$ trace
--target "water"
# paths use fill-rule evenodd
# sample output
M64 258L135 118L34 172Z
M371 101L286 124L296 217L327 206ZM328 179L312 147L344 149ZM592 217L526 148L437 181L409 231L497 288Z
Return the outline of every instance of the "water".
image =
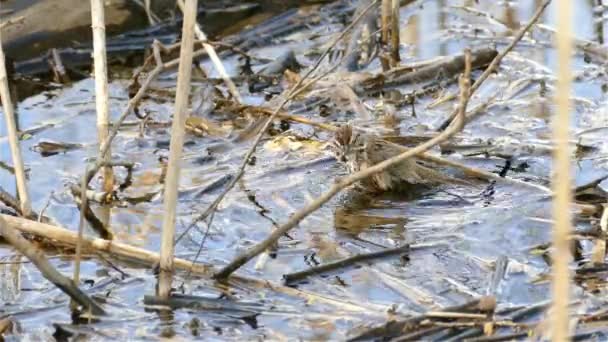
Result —
M235 282L226 289L204 279L178 277L175 286L185 283L185 293L214 297L224 292L236 301L262 303L261 313L253 322L218 312L177 309L169 319L143 304L143 294L154 294L155 277L151 270L95 257L87 259L82 266L82 288L106 299L110 316L90 325L72 325L67 300L28 263L2 264L17 287L3 283L2 314L19 322L24 340L48 339L60 329L55 324L95 339L155 339L162 335L190 339L201 335L213 339L343 339L362 325L385 323L389 308L401 316L461 303L487 293L495 259L508 256L510 266L496 293L499 306L534 304L549 299L548 282L535 282L551 270L544 260L530 249L551 240L550 202L539 192L498 183L492 195L482 194L486 186L479 184L471 188L455 186L426 191L416 196L378 196L364 200L346 192L305 219L280 242L277 256L256 269L254 260L238 271L240 275L280 283L282 275L358 253L368 253L382 246L389 248L406 243L427 247L413 249L407 261L391 258L323 276L312 277L297 286L298 296L258 285ZM323 144L330 136L294 122L282 140L272 136L259 146L255 165L248 168L245 178L221 203L199 260L220 267L273 231L273 223L284 223L292 214L325 191L345 171L330 160L284 170L282 166L297 165L327 156ZM551 46L551 36L537 30L506 57L498 74L491 77L472 100L471 107L491 96L498 96L494 104L459 135L462 143L492 140L499 150L516 150L512 166L527 165L525 172L509 171L510 176L545 185L550 177L551 155L545 147L550 145L551 90L554 86L555 52ZM46 214L68 229L77 230L78 214L66 184L77 181L84 170L85 161L95 154L93 80L85 79L62 89L38 94L19 103L20 127L26 129L51 122L55 124L22 141L22 150L29 173L29 184L33 207L39 210L47 205ZM510 41L503 35L510 28L460 8L462 1L419 1L401 10L403 63L460 53L464 47L486 47L496 40L499 51ZM236 169L251 141L230 144L221 136L198 137L189 134L184 152L177 225L178 233L219 194L218 189L197 197L195 192ZM584 61L584 54L578 50L573 61L574 74L585 76L574 82L573 133L583 132L578 140L597 149L573 162L577 183L584 183L607 173L603 133L585 131L606 125L603 60ZM113 144L113 159L135 162L134 185L119 196L134 197L161 191L159 157L168 155L168 128L148 128L141 137L136 127L123 129ZM150 202L110 210L112 226L119 240L157 252L160 246L161 198L157 194ZM319 24L276 40L272 46L248 51L258 57L275 58L288 48L294 50L300 63L311 66L315 55L309 54L342 28L336 21L321 15ZM432 131L452 109L452 103L427 109L433 98L426 96L415 103L417 117L412 117L409 105L398 110L400 135ZM467 1L467 5L511 24L526 21L533 13L537 0L504 3ZM591 1L578 1L575 6L576 38L598 41ZM43 140L85 144L83 148L43 158L31 148ZM505 164L505 160L457 153L449 157L486 170L499 171ZM111 113L116 118L128 100L126 80L113 80L110 85ZM142 105L156 122L170 121L173 103L162 99L145 101ZM176 254L192 259L202 238L202 230L193 230L177 248ZM323 119L316 108L298 114L316 121L342 122L358 118L340 109ZM72 259L60 249L51 252L53 265L66 275L72 274ZM0 160L10 160L4 127L0 127ZM261 94L248 94L244 87L240 88L247 103L268 105ZM579 284L574 292L580 300L601 300ZM0 186L13 191L12 175L0 168ZM554 3L540 21L555 27ZM238 126L236 117L227 114L228 119L216 121L228 129ZM238 60L234 57L223 60L231 73L236 74ZM227 142L228 149L221 152L208 151L209 145ZM170 72L155 87L169 87L174 76ZM0 252L6 261L16 253L6 245ZM380 122L367 123L370 130L382 130ZM530 80L521 90L515 91L515 82ZM541 81L546 82L549 92L543 99ZM330 88L318 93L332 97L335 91ZM589 222L581 221L576 228L586 228ZM125 178L125 170L117 170L119 179ZM371 98L364 101L373 106L378 100ZM583 256L589 257L588 245Z

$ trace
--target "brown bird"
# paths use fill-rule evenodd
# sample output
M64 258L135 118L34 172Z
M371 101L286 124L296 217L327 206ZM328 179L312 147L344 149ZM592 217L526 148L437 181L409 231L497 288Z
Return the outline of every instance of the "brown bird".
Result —
M345 125L339 128L330 144L332 151L339 162L345 165L350 173L358 172L402 153L403 149L384 140L377 136L357 133L350 125ZM423 164L419 159L413 157L394 165L382 172L377 173L361 181L359 185L366 189L374 192L391 191L403 191L414 185L425 185L430 186L444 184L452 184L471 185L468 182L445 175Z

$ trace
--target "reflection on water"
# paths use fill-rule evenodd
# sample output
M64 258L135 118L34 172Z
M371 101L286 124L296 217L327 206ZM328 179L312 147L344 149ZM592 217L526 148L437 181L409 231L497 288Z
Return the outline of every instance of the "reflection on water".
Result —
M402 43L411 44L407 51L412 57L429 58L439 55L453 54L461 51L463 47L474 41L463 35L461 42L455 43L453 39L458 37L449 37L445 34L454 29L461 30L467 25L478 23L490 26L478 33L482 36L488 33L498 37L519 28L521 23L525 22L531 17L535 10L544 1L538 0L505 1L498 4L494 1L483 0L479 1L455 1L438 0L434 1L419 1L417 6L403 8L401 14L403 23L402 28ZM594 7L599 0L577 1L574 7L573 19L576 24L573 27L576 38L595 41L602 45L604 32L601 6L596 11ZM552 3L539 22L556 28L556 4ZM534 59L542 65L549 64L553 69L555 66L555 56L547 56L543 59ZM539 51L546 50L544 46L539 46Z

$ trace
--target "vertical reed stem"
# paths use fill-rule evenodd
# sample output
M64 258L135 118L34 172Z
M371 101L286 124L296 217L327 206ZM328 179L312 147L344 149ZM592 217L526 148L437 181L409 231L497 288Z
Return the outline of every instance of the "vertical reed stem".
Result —
M158 296L162 298L168 298L170 294L172 281L173 269L174 236L175 232L176 204L179 182L180 165L184 136L185 123L189 97L192 62L192 54L194 38L194 28L196 23L197 5L197 0L187 0L183 11L184 17L182 32L182 39L175 105L175 111L172 126L169 158L164 193L164 210L160 259L160 268L158 292Z
M391 6L391 0L382 0L381 7L381 41L384 46L388 45L389 41L390 22Z
M98 139L100 146L107 137L109 132L109 125L110 121L109 114L108 83L107 71L106 48L105 23L104 4L104 0L91 0L92 24L94 52L94 65L95 93L97 117L97 121ZM104 183L103 190L110 193L113 189L114 181L113 172L111 167L103 167L102 172ZM109 161L111 153L109 149L102 157L105 161Z
M203 48L204 48L218 73L228 88L233 97L237 102L242 103L242 99L236 86L227 73L222 63L213 46L207 43L208 38L204 32L196 22L195 24L195 34L198 40L202 41ZM178 8L179 6L181 10L184 14L184 9L183 0L177 0Z
M400 0L392 0L391 17L391 56L393 67L400 61L400 56L399 52L400 44L400 25L399 27L400 19L399 11L400 9Z
M93 50L94 64L95 92L97 119L97 125L99 148L107 138L109 134L110 117L109 112L108 80L106 47L105 24L105 12L103 0L91 0L92 27L94 52ZM114 182L113 167L107 166L101 169L103 181L103 190L108 193L113 192ZM102 223L110 230L111 207L107 206L103 206L99 208L99 217ZM105 163L111 160L111 147L104 154L100 156ZM86 206L86 199L84 193L87 184L83 189L83 198L80 200L83 205L81 210L85 210Z
M14 165L17 189L19 195L22 214L27 218L31 213L31 205L27 188L24 166L20 149L18 136L16 126L16 117L11 97L5 63L5 58L2 46L1 36L0 38L0 93L3 110L5 118L11 153L12 159Z
M553 124L553 136L555 147L553 166L553 177L552 184L554 193L553 206L553 214L555 225L553 235L553 278L552 285L553 297L552 322L552 341L567 341L569 337L568 305L569 301L569 267L570 255L568 237L571 227L571 216L570 209L571 194L570 153L568 144L569 136L570 93L571 87L571 65L570 60L572 52L572 0L558 0L558 11L556 43L558 54L558 61L556 95L557 112Z

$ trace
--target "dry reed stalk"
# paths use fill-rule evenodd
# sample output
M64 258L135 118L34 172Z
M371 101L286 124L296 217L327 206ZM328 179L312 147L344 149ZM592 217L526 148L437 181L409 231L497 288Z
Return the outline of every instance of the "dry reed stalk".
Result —
M108 136L110 120L109 113L108 79L107 72L106 46L104 0L91 0L92 27L93 35L94 78L95 80L95 94L97 117L98 139L100 146ZM113 190L114 181L113 176L112 167L108 166L102 168L104 182L103 191L108 192ZM105 162L109 161L111 151L109 148L101 157Z
M162 298L168 298L170 294L174 266L173 261L175 227L176 205L179 182L180 166L185 130L185 123L187 114L193 56L194 28L196 23L197 7L197 0L187 0L184 9L184 19L182 31L182 42L181 46L174 114L171 133L170 153L164 191L164 211L161 244L158 296Z
M164 64L160 56L161 43L155 40L152 45L153 49L153 54L156 64L155 68L149 72L148 76L141 85L137 92L129 101L119 117L115 122L106 139L101 143L100 150L100 156L105 154L110 148L112 141L116 136L122 124L126 118L133 110L142 99L146 91L162 71L178 64L178 59ZM87 185L104 163L101 157L98 157L89 171L83 176L87 179L85 183Z
M557 8L557 20L559 24L557 28L556 43L558 58L557 80L555 98L557 109L553 124L553 138L555 145L553 167L552 186L554 194L553 203L553 217L554 221L552 263L552 292L553 306L551 312L551 333L553 341L567 341L569 337L569 315L568 310L570 277L569 272L570 253L568 237L571 227L571 208L570 204L572 196L571 187L569 137L571 75L572 33L572 0L559 0Z
M102 153L101 146L108 137L110 121L109 108L108 81L105 24L105 12L103 0L91 0L91 18L93 38L94 75L95 83L95 94L97 118L97 128L100 153L99 157L104 163L108 163L111 159L111 145L106 151ZM103 181L103 191L109 193L113 191L114 183L114 176L112 166L106 166L101 169ZM110 229L111 208L107 207L101 207L99 213L100 219L106 228ZM81 237L84 227L84 212L87 205L87 200L84 192L81 197L81 215L79 227L79 233ZM80 256L80 247L76 251L74 281L78 283ZM86 189L87 184L82 184L82 190Z
M399 64L400 58L399 50L400 46L400 17L399 13L400 7L400 0L392 0L391 15L391 59L394 67Z
M100 252L107 253L114 257L128 261L133 261L150 266L159 263L160 259L159 254L139 248L117 241L111 241L99 238L85 237L81 239L83 250L89 252ZM7 215L0 214L0 217L7 225L24 233L31 234L49 240L52 242L56 241L59 245L72 247L76 246L79 239L77 233L61 227ZM174 265L178 268L184 270L192 270L192 272L201 275L206 275L210 274L208 266L193 263L184 259L174 258Z
M19 144L19 140L16 128L16 118L11 96L5 64L5 58L2 46L1 36L0 38L0 93L6 124L12 160L14 164L15 174L21 209L22 214L27 218L31 213L31 205L28 192L25 171Z
M25 17L23 16L19 16L17 17L11 18L1 23L0 24L0 30L5 28L6 27L23 22L25 19Z
M103 141L107 139L109 127L109 117L107 83L107 69L105 40L105 17L103 0L91 0L91 18L94 49L93 56L94 62L95 93L97 120L98 140L101 148ZM79 284L81 253L82 248L81 243L84 234L85 216L85 211L87 206L86 187L86 178L82 178L82 194L80 200L81 205L78 232L78 240L76 245L73 276L73 280L75 284ZM111 167L103 167L102 171L104 183L103 185L104 191L112 191L113 185L113 173ZM108 162L111 151L109 147L104 151L100 151L100 159L104 162ZM110 213L109 209L103 212L102 222L108 227Z
M390 22L391 8L391 0L382 0L381 9L381 41L384 46L388 45L389 41Z
M294 213L287 222L276 228L267 238L240 255L213 276L217 279L223 279L228 277L235 271L253 258L261 253L275 243L282 236L295 226L308 215L315 211L341 191L347 187L374 174L381 172L396 164L404 161L418 154L428 150L460 131L464 127L466 109L471 93L470 77L471 67L471 55L469 49L465 53L465 72L460 78L460 100L457 117L447 129L437 136L418 146L370 167L357 172L337 181L331 188L316 199L307 206Z
M230 92L236 101L242 104L242 100L236 86L232 81L230 77L227 73L222 63L213 46L207 43L208 39L206 35L202 30L197 22L194 29L195 30L195 34L198 40L202 41L202 45L214 65L220 76L226 84ZM178 0L177 3L183 14L184 12L184 4L183 0Z
M388 48L390 39L391 19L391 12L392 0L382 0L380 12L381 16L381 38L380 36L381 43L381 47L384 51ZM383 52L379 57L383 71L387 71L391 69L391 63L390 59Z

